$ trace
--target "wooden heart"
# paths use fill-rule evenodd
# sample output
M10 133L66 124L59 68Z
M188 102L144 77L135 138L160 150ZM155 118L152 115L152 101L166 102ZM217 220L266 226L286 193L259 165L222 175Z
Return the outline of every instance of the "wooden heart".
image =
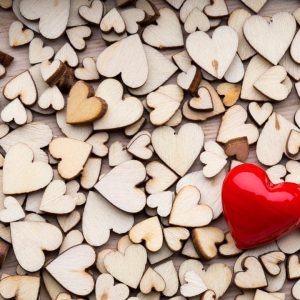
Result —
M3 192L6 194L19 194L26 193L38 190L48 185L51 180L53 176L53 172L51 167L47 164L43 162L33 162L33 151L29 147L24 144L19 143L11 147L7 153L5 159L3 167Z
M24 0L20 2L20 12L26 19L31 20L39 20L39 30L41 34L45 37L49 39L55 39L62 35L65 30L67 26L69 16L70 4L70 0L61 0L57 1L51 0L42 0L37 3L33 0Z
M267 2L267 0L258 0L254 2L250 0L241 0L243 3L255 12L258 13Z
M288 138L286 146L286 150L288 154L288 155L293 156L297 155L299 153L300 149L300 132L295 130L291 130L291 131Z
M76 206L76 199L75 195L65 195L66 191L66 184L61 180L54 180L46 188L42 198L40 206L40 210L46 212L56 214L64 214L72 212Z
M88 81L91 80L96 80L100 78L99 74L97 70L96 63L94 59L90 57L87 57L83 59L82 63L82 67L78 67L75 71L74 74L77 79L82 80Z
M113 169L107 174L101 178L99 182L95 185L95 189L114 205L122 210L126 212L135 213L141 211L144 207L146 203L146 197L144 192L136 186L143 181L146 177L146 173L145 168L141 162L134 160L130 160L119 165Z
M238 44L238 38L237 34L231 27L227 26L221 26L216 29L213 33L212 38L206 33L197 31L189 35L186 41L186 48L189 54L194 61L202 68L210 74L216 78L221 79L224 75L228 69L236 53ZM218 46L225 43L229 46L225 48Z
M85 49L86 47L86 39L90 38L92 34L91 28L87 26L77 26L79 27L75 27L67 29L66 32L68 39L71 44L76 50L81 51Z
M154 130L152 134L152 144L157 155L173 170L179 175L182 176L189 170L195 160L198 156L202 148L204 139L204 135L201 127L195 124L191 123L187 123L181 127L177 135L171 127L166 126L160 127Z
M14 21L10 26L9 31L9 45L12 47L17 47L28 43L33 39L34 35L33 31L29 29L27 29L23 30L23 26L24 27L22 23L18 21Z
M258 126L262 126L268 119L272 113L273 111L273 107L271 103L265 103L261 106L256 102L251 102L248 106L248 110L250 115Z
M145 160L147 160L151 158L153 154L153 150L151 146L151 134L147 131L140 131L140 132L136 134L128 144L126 148L128 152L138 158Z
M198 28L198 30L206 32L207 31L210 29L210 22L208 18L199 8L195 7L189 14L184 23L184 28L187 33L191 33L196 31Z
M247 117L247 112L241 105L235 105L228 109L222 118L222 121L218 131L217 140L218 142L225 143L234 138L247 137L249 145L255 143L259 137L259 133L257 129L254 125L250 124L245 124Z
M9 100L14 100L15 98L19 98L24 105L31 105L36 101L37 97L37 93L36 89L35 84L28 70L18 75L6 83L3 90L3 95Z
M224 96L223 98L223 102L225 106L230 107L234 105L236 103L240 96L241 91L241 87L240 85L228 83L227 82L225 83L221 83L221 84L217 86L217 93Z
M62 242L63 237L61 231L55 226L51 224L43 222L36 222L21 221L17 222L10 223L11 230L11 234L13 249L19 264L26 270L29 272L33 272L37 271L42 268L45 262L45 256L43 251L53 251L59 248Z
M204 226L210 223L213 217L213 213L210 207L204 204L199 204L200 198L200 194L199 190L195 187L190 185L182 188L178 193L174 201L169 220L170 224L175 225L187 227L195 227Z
M157 212L159 216L163 217L167 217L170 214L173 203L174 193L170 191L162 191L164 192L159 192L148 196L147 201L147 206L151 208L157 208Z
M71 248L61 254L53 260L46 266L46 270L52 275L55 280L69 291L77 295L81 296L85 296L89 294L93 291L94 287L94 280L92 276L87 272L85 270L94 264L96 259L96 255L94 250L90 245L82 244Z
M80 173L90 154L92 147L90 144L73 139L65 138L55 138L49 145L49 151L52 156L56 159L60 159L61 160L58 165L58 171L61 176L65 179L71 179L75 177Z
M46 60L48 60L52 58L54 54L54 50L53 48L48 46L44 47L43 46L43 41L39 38L34 38L31 42L29 48L29 60L31 64L41 63L42 62Z
M130 245L125 251L125 253L123 254L117 251L115 252L111 252L106 255L104 259L104 265L108 272L116 279L132 288L137 288L143 275L147 261L147 253L145 249L142 245ZM128 270L131 270L130 276L128 276ZM120 268L121 265L124 268Z
M90 245L95 246L101 246L109 240L111 230L117 234L121 234L125 233L129 231L133 225L134 221L134 217L133 216L122 211L115 207L100 195L92 191L90 191L87 198L87 202L84 209L82 223L82 227L84 236L86 240Z
M140 119L143 113L143 106L140 100L134 97L128 96L123 99L123 88L120 82L114 79L107 79L102 82L99 86L96 91L96 96L106 101L108 107L105 115L94 123L94 130L113 129L127 126L135 122Z
M294 18L290 13L286 12L280 12L272 16L273 17L268 20L261 16L257 15L249 17L245 22L243 28L244 34L247 40L254 49L265 58L270 62L275 65L279 62L290 45L293 39L294 35L296 31L296 22Z
M130 9L122 10L120 13L125 23L126 31L127 32L130 34L134 34L138 32L139 28L139 24L145 19L145 14L144 10L137 8L128 8Z
M47 109L51 107L55 110L61 110L63 109L65 105L65 101L63 96L61 92L57 87L58 86L53 86L48 88L41 94L41 95L38 100L38 105L43 109Z
M97 279L95 289L96 299L105 299L105 297L109 297L106 299L115 300L126 300L129 295L129 289L126 285L122 284L118 284L114 285L114 278L109 274L101 274Z
M129 232L129 237L132 242L136 243L140 243L145 240L145 245L147 249L153 252L155 252L161 249L163 241L163 234L161 226L159 220L157 216L156 216L144 220L134 225Z
M152 289L158 292L160 292L164 290L165 288L165 283L162 277L150 267L149 267L142 277L140 284L140 289L142 293L148 294L150 293Z
M14 222L24 218L25 216L25 214L19 202L13 197L9 196L4 199L4 209L0 210L0 221L6 223Z
M7 299L10 298L20 299L21 298L25 300L34 300L38 299L41 282L40 281L40 277L34 276L11 275L1 279L0 284L0 295Z
M75 67L78 65L79 61L78 55L77 54L73 47L67 42L57 51L55 56L54 59L55 60L59 60L63 63L65 63L70 67Z
M132 159L132 155L127 151L126 146L124 146L121 142L117 141L116 140L109 148L109 153L108 158L109 162L109 166L114 167L119 165L123 163Z
M187 271L184 276L186 283L181 286L180 289L181 294L186 297L191 297L196 296L201 294L207 290L207 288L205 284L201 278L196 272L192 271Z
M144 41L151 46L158 48L166 48L179 47L184 45L183 37L181 28L180 23L176 14L171 9L167 8L163 8L158 11L160 15L156 21L157 25L150 25L145 28L142 36Z
M64 63L59 60L56 59L51 62L47 61L43 61L40 66L40 71L42 79L49 85L51 86L56 85L65 73L67 68L67 67Z
M95 120L99 119L105 114L107 110L107 106L106 102L102 99L98 97L93 96L94 92L92 87L83 81L78 81L72 88L69 94L67 102L66 122L69 124L81 124L91 122Z
M97 60L97 68L100 74L106 77L114 77L120 74L123 82L126 86L133 88L137 88L141 86L146 82L148 74L148 65L146 55L143 46L139 37L136 33L113 44L100 53Z
M23 105L19 99L17 98L6 105L1 112L1 117L2 121L7 122L7 123L13 121L17 124L20 125L22 125L26 123L27 121L27 115L25 107Z
M125 23L122 17L119 12L116 8L112 8L111 10L106 13L106 14L102 19L100 24L100 28L102 32L104 32L108 33L113 31L114 32L117 34L122 34L125 30Z
M104 10L104 6L101 0L93 0L90 5L91 6L84 5L80 7L78 12L81 17L91 23L96 24L100 24Z
M171 250L175 252L181 250L183 241L187 240L189 238L190 234L189 230L185 228L179 227L166 227L168 228L164 228L163 232L166 243Z

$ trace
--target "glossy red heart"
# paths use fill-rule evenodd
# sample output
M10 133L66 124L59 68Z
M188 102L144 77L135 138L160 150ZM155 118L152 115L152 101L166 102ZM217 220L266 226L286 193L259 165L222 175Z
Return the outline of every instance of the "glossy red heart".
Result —
M252 164L243 164L236 167L229 172L224 181L222 191L222 198L224 214L230 230L238 248L243 249L253 248L272 241L298 227L300 222L300 186L294 183L290 183L286 182L277 184L273 184L264 170L257 166Z

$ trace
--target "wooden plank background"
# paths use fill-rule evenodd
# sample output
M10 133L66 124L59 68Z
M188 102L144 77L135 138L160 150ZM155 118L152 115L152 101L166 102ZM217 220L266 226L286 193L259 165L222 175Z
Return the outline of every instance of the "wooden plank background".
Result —
M22 72L30 67L28 56L28 45L14 49L10 48L8 42L8 32L10 24L16 19L12 11L5 11L0 9L0 50L8 53L15 58L13 63L7 70L7 75L2 79L0 79L0 110L7 103L2 94L2 90L6 82L14 76ZM270 16L277 12L285 11L292 12L300 6L299 0L269 0L260 13L261 15ZM78 52L81 61L85 57L92 57L96 58L104 48L105 44L101 37L99 28L94 26L92 38L87 43L87 48L82 52ZM274 110L292 121L295 113L299 106L299 100L294 88L288 99L274 105ZM205 133L206 140L215 138L220 121L220 117L217 117L200 123ZM43 122L49 125L52 129L55 136L62 135L57 126L54 115L46 116L34 113L34 120ZM11 249L8 257L0 273L14 274L17 264ZM122 129L109 135L110 139L108 145L117 140L127 143L129 139L124 136ZM54 41L45 41L46 45L50 45L57 51L68 39L64 36ZM226 0L230 12L239 7L246 7L238 0ZM119 237L116 235L112 235L110 241L98 249L110 248L115 249L117 241ZM231 287L222 299L234 299L235 295L240 294L236 288ZM290 292L293 282L287 281L282 291L286 293L286 299L292 299ZM255 152L255 146L252 146L248 162L257 162ZM217 258L210 263L223 261L233 267L235 259L223 259ZM226 225L222 217L212 223L226 230ZM168 5L162 0L153 0L159 9ZM183 257L172 256L177 268L183 260ZM191 170L192 171L199 170L202 166L198 158ZM162 52L169 57L180 50L163 50ZM39 299L49 299L43 287ZM101 173L107 172L110 169L105 161ZM106 7L111 7L115 3L111 0L105 1ZM249 102L238 101L246 107ZM151 130L151 125L148 124L144 127ZM174 76L168 82L174 82ZM98 84L99 83L95 83L95 88Z

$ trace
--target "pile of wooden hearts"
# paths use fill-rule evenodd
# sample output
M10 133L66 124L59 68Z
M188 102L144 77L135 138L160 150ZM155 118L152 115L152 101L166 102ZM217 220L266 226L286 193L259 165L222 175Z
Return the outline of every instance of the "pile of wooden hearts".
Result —
M300 183L300 109L295 113L295 124L276 112L276 104L287 99L294 85L300 96L300 31L296 32L300 17L300 8L293 13L282 12L266 17L257 14L267 1L241 0L240 7L229 13L225 0L156 0L120 0L103 2L99 0L0 0L0 9L12 9L17 20L10 25L8 43L12 48L28 44L28 60L32 66L4 82L0 130L0 262L6 271L6 254L12 249L18 264L12 273L1 272L0 294L4 299L31 300L44 299L39 290L43 283L51 300L83 299L120 300L196 299L209 300L218 299L224 295L232 283L241 290L227 299L268 300L286 299L282 289L286 279L297 280L290 292L295 299L300 299L300 260L296 252L300 250L300 233L295 232L267 246L244 252L236 247L230 233L216 220L222 215L221 194L222 182L229 169L248 160L251 145L255 145L257 159L268 168L267 172L274 184L284 181ZM87 55L80 63L77 51L85 50L87 39L98 32L107 45L101 52L95 47L97 59ZM207 141L199 122L222 115L216 139ZM0 78L14 59L11 55L0 51ZM53 47L43 45L48 40L65 39L63 46L55 52ZM232 270L228 259L239 255ZM161 49L173 49L172 60ZM216 257L223 257L222 262L213 262ZM201 261L211 261L206 267Z

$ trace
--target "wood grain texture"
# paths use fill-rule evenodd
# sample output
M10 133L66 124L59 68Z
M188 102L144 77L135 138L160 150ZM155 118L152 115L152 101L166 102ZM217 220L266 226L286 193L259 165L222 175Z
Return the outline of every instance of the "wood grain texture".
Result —
M11 11L7 11L0 9L0 50L6 52L15 58L11 66L7 68L7 74L4 78L0 80L0 111L4 107L7 102L2 95L2 91L5 83L14 76L22 72L30 67L28 55L28 46L13 49L9 47L8 40L8 32L10 24L15 21L15 17ZM92 57L96 58L105 47L105 43L101 37L99 28L97 25L93 30L92 38L87 43L87 48L82 52L78 52L81 62L84 57ZM261 15L270 16L277 12L284 11L293 12L300 4L298 0L291 0L287 1L279 0L269 0L260 13ZM278 112L291 121L293 121L294 115L299 105L299 99L294 88L287 100L274 104L274 111ZM206 140L215 139L220 122L221 117L217 117L203 122L199 122L203 129ZM58 127L54 116L45 116L34 113L34 121L41 121L49 125L53 131L55 137L62 135ZM17 264L11 249L9 255L0 273L5 273L14 274ZM110 134L109 145L118 140L124 143L128 142L129 138L125 137L124 132L121 130ZM57 51L67 40L66 35L55 41L50 41L43 39L46 45L53 47ZM226 2L230 12L239 7L245 7L239 0L228 0ZM111 248L115 250L118 235L112 235L108 243L99 249ZM226 300L233 299L238 293L237 288L231 287L222 299ZM283 289L286 294L286 299L292 299L290 290L293 282L287 281ZM251 146L251 150L248 162L257 162L255 151L255 146ZM226 230L226 225L222 217L212 223ZM221 261L225 262L231 266L234 264L234 259L215 259L211 262L217 262ZM168 6L163 0L152 0L160 8ZM191 170L200 170L202 166L198 158ZM108 165L107 158L102 168L102 173L106 173L110 169ZM163 53L169 56L181 50L164 50ZM174 257L175 264L178 267L184 258ZM43 287L42 289L40 299L49 299ZM104 5L111 7L115 4L113 0L107 0ZM246 107L248 103L239 100L238 103ZM153 131L149 121L145 128ZM170 82L175 82L177 76L173 76ZM98 86L97 82L94 86Z

